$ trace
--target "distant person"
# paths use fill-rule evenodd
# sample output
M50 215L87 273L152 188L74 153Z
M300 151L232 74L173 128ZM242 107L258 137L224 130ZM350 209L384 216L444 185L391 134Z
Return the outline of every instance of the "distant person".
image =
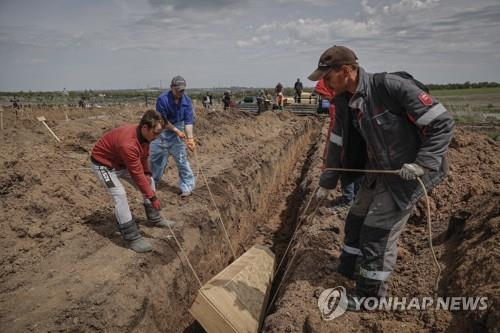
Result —
M16 120L18 118L18 114L21 107L20 108L19 100L18 100L15 95L10 101L12 104L12 108L15 113Z
M297 78L297 80L294 85L294 89L295 93L294 95L295 103L301 103L301 97L303 90L303 85L299 78Z
M352 50L342 46L333 46L325 51L320 57L317 68L308 78L313 81L324 79L325 84L337 92L334 100L336 111L336 120L330 136L326 167L320 177L316 198L324 198L330 190L335 188L341 175L357 178L359 175L331 170L329 168L396 170L398 174L366 173L355 201L346 217L344 243L337 272L356 281L355 292L347 294L347 311L359 311L373 305L372 300L358 307L355 296L371 299L385 296L389 278L396 264L398 239L416 203L425 194L416 178L421 178L427 192L443 181L448 169L446 157L454 126L453 118L443 105L425 91L423 86L409 76L404 77L396 73L367 73L358 63L358 58Z
M283 94L283 86L280 82L276 85L275 90L276 102L275 102L277 109L282 110L283 110L284 95Z
M210 107L212 104L211 97L209 93L207 92L205 96L203 98L203 103L205 110L205 111L209 111Z
M106 133L93 147L91 155L91 168L98 179L105 187L108 193L113 199L118 229L129 248L137 252L145 252L153 250L151 244L140 234L138 226L133 217L130 210L125 189L120 180L124 179L142 192L144 199L144 205L147 218L156 226L161 227L175 226L175 222L162 219L160 214L161 206L160 201L155 192L155 183L151 175L148 163L149 150L150 142L156 138L163 130L163 120L160 114L153 110L148 110L143 115L138 125L125 125L114 129Z
M85 109L85 101L83 97L81 97L78 102L79 107L83 109Z
M224 92L222 100L223 101L224 109L225 110L229 109L231 105L231 93L229 90Z
M279 81L275 88L275 94L282 93L283 91L283 86Z
M258 110L258 114L262 113L265 109L265 102L266 98L264 90L260 90L257 95L256 98L257 106Z
M351 206L354 201L357 192L359 187L359 180L353 181L349 180L347 176L341 175L340 180L341 185L342 195L340 202L333 206L331 210L335 212ZM322 97L323 102L327 102L328 106L328 110L330 119L328 131L328 137L331 132L334 126L335 120L335 107L333 100L335 94L335 90L326 85L323 79L318 81L315 87L315 92ZM329 140L328 139L324 149L323 158L323 165L322 169L326 168L325 167L326 159L328 151L328 144Z
M153 176L156 184L158 184L167 167L169 155L172 155L176 163L178 171L180 193L181 197L186 197L191 195L195 185L195 179L189 162L187 156L186 145L190 151L194 151L195 145L193 130L194 118L194 112L191 99L185 94L186 82L184 78L180 76L176 76L171 80L170 91L165 92L158 97L156 105L156 109L161 115L165 122L165 128L161 135L151 143L151 150L150 163Z
M12 104L12 108L16 110L18 110L22 107L21 106L18 99L14 95L13 99L10 100Z

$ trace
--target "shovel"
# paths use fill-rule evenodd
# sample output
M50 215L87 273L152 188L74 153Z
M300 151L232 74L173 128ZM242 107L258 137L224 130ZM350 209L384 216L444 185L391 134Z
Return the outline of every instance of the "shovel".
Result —
M37 120L43 123L45 126L58 142L60 142L61 141L52 130L46 123L45 120L47 119L43 116L39 116L41 117L37 117Z

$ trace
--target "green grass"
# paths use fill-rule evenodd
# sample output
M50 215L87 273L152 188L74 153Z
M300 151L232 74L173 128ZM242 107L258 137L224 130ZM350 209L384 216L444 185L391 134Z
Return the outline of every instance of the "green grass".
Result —
M497 132L488 133L488 136L495 141L500 141L500 132L496 131Z
M452 89L436 90L432 90L431 93L434 96L465 96L469 95L488 94L500 94L500 87L491 87L489 88L481 88L459 89Z

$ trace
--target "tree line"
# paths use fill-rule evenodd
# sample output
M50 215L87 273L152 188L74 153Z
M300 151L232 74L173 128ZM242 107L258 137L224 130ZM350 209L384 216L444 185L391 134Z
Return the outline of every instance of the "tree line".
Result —
M87 100L94 98L99 98L99 95L105 95L104 99L114 99L118 100L123 99L140 98L155 99L162 91L156 91L152 89L148 90L137 90L133 89L115 90L93 90L89 89L80 91L69 91L65 93L54 91L47 91L43 92L39 91L0 92L0 97L7 98L15 97L30 100L76 100L80 98ZM426 84L430 90L443 90L460 89L483 88L500 87L500 83L496 82L473 82L467 81L463 83ZM231 91L233 96L237 97L247 95L255 94L262 89L252 88L238 88ZM206 91L211 91L211 89L188 89L188 93L191 97L198 98L202 98ZM293 88L285 88L285 94L293 94ZM213 97L220 97L223 92L214 92ZM265 91L274 92L274 88L266 88ZM312 92L312 88L305 88L304 92Z
M463 83L457 83L435 84L427 84L428 88L431 90L443 90L460 89L483 88L500 87L500 83L494 82L473 82L467 81Z

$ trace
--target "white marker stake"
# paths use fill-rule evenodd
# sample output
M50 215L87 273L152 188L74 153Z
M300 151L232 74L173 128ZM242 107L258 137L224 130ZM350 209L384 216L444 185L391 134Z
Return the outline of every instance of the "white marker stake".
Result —
M42 117L37 117L37 120L43 123L45 126L58 142L60 142L61 141L51 129L45 122L45 120L46 120L44 116L40 116Z

